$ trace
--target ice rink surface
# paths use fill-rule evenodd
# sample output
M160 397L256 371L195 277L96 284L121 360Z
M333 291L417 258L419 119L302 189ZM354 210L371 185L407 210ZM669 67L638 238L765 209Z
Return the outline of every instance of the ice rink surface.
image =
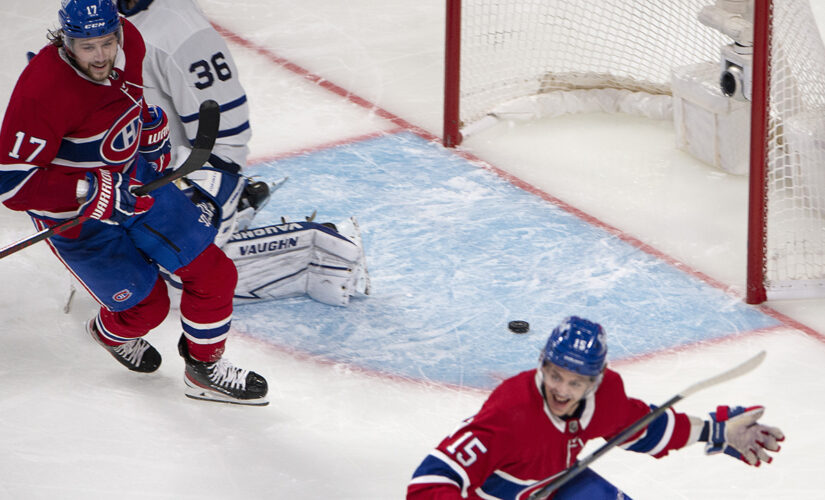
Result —
M630 116L576 115L529 123L503 123L468 139L459 152L446 151L431 140L440 134L444 2L304 1L201 1L202 8L227 34L250 99L253 130L251 172L264 177L291 177L261 216L267 221L302 217L317 209L319 219L336 221L354 214L362 225L375 294L339 309L298 298L238 308L227 357L268 377L271 405L261 409L198 403L182 396L182 365L174 350L180 327L174 314L148 337L166 359L157 373L145 377L126 371L86 337L80 325L97 307L89 297L78 296L69 315L62 312L70 280L43 243L0 261L4 345L0 352L0 499L165 498L402 499L408 478L425 454L462 419L474 413L498 379L532 367L549 328L565 314L583 314L606 325L613 366L624 375L629 394L661 404L678 391L765 348L769 357L754 373L690 397L677 408L700 416L719 404L765 404L765 422L782 427L788 438L773 464L754 469L724 457L705 457L699 444L660 460L615 450L593 467L636 499L825 498L820 423L825 362L825 300L771 302L756 308L743 304L747 180L708 167L675 150L673 125ZM43 46L45 31L56 24L57 0L0 1L0 13L6 21L1 51L0 102L4 107L28 52ZM34 232L27 216L1 208L0 242L11 242ZM535 331L519 338L505 332L507 319L529 319ZM825 5L813 5L823 26Z

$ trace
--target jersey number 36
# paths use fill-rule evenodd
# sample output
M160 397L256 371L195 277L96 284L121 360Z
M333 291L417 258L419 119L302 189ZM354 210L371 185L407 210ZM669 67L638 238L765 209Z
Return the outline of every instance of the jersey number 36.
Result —
M232 72L222 52L218 52L211 56L210 61L200 60L190 65L189 71L199 78L195 83L195 87L201 90L205 89L213 85L215 81L215 74L219 81L226 81L232 78Z

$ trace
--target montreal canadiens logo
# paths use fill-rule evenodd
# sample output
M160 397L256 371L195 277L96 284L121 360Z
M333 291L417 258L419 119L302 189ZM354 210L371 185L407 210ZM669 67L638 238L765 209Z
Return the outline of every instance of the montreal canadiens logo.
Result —
M100 153L101 157L107 164L116 165L122 164L127 162L136 154L139 143L139 139L142 125L140 118L141 108L139 104L135 104L117 119L103 138L100 147Z
M121 291L114 294L112 298L117 302L122 302L128 299L132 296L132 292L127 289L125 289Z

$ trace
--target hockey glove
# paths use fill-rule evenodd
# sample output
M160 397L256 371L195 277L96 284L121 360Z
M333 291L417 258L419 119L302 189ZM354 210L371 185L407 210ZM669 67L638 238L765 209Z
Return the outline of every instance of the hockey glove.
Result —
M191 187L184 191L219 231L214 241L220 248L228 241L237 228L239 213L239 205L248 180L240 174L240 165L224 161L213 154L204 167L186 177Z
M759 466L762 461L769 463L773 460L766 451L776 452L780 450L778 443L784 440L784 435L779 428L762 425L757 422L764 412L764 406L742 407L717 406L716 412L710 412L710 435L705 450L707 454L715 454L721 452L739 459L753 466Z
M140 143L138 151L144 158L156 171L160 173L169 165L171 157L171 143L169 139L170 130L167 117L163 110L157 106L151 105L144 109L143 118L144 122L141 134Z
M79 214L86 217L96 219L111 224L119 224L124 222L134 215L148 211L154 203L154 199L150 195L136 196L129 190L142 184L121 173L114 173L102 169L87 173L86 177L89 187L85 202L79 207Z

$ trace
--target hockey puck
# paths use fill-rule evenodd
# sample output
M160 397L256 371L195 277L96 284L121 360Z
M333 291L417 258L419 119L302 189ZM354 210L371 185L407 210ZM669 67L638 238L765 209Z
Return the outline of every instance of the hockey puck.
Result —
M511 332L519 334L523 334L529 332L529 322L516 320L508 322L508 327Z

